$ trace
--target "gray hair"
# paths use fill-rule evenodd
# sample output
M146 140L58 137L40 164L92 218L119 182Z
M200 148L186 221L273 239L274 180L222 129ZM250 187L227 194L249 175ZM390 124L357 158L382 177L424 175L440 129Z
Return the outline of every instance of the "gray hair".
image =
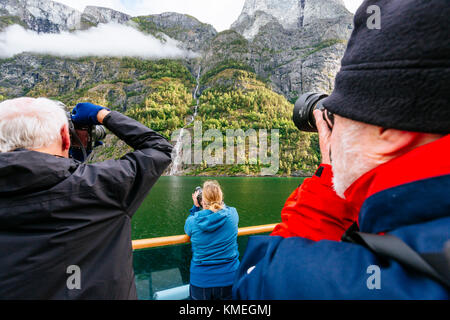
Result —
M68 125L68 121L64 104L45 98L28 98L24 97L4 101L0 103L0 152L8 152L19 148L30 149L37 149L49 146L59 140L61 136L61 130L64 125Z

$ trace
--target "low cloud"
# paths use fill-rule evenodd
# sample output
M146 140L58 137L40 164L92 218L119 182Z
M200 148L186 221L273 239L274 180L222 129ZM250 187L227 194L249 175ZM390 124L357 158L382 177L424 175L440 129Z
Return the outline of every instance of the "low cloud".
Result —
M139 57L149 59L172 58L191 58L197 55L190 51L184 50L178 47L178 42L168 37L164 43L151 35L144 34L132 27L128 26L110 23L111 24L102 24L84 31L64 32L57 34L47 34L26 30L22 27L18 25L11 26L4 30L0 35L0 58L9 58L20 53L26 52L76 58L88 56L113 57Z

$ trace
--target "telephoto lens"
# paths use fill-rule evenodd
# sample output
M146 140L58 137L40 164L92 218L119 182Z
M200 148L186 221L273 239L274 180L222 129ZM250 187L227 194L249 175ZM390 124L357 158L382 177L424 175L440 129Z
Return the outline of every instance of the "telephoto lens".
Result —
M304 94L299 97L295 104L293 114L293 121L296 126L300 131L311 132L318 132L313 112L315 109L322 110L324 109L322 104L324 99L329 96L327 94L310 92Z
M92 128L92 141L96 142L101 140L105 139L106 135L106 130L104 126L100 125L97 125Z

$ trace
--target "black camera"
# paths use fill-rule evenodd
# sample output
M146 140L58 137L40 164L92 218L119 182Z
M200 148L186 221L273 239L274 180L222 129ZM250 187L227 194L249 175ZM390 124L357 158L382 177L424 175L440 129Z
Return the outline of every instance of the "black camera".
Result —
M323 103L324 98L328 97L328 94L308 92L300 96L296 102L294 107L293 118L294 123L299 130L307 132L317 132L316 122L313 113L314 110L324 110Z
M197 197L197 201L200 206L203 207L202 202L202 187L199 186L195 188L195 192L198 192Z
M104 126L100 125L85 126L83 125L75 125L72 120L70 111L67 115L69 123L69 129L71 141L71 147L69 152L72 158L81 161L85 161L94 148L94 147L98 145L99 141L106 137L106 130Z

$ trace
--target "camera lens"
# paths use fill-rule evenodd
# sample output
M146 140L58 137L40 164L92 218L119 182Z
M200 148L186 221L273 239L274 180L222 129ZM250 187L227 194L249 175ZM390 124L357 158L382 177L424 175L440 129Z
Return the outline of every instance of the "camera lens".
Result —
M196 186L195 192L198 192L197 199L198 204L201 206L202 206L202 187L198 186L197 188Z
M106 136L106 131L105 127L100 125L97 125L93 127L92 132L92 141L96 142L97 141L103 140Z
M319 93L314 93L310 92L306 93L299 97L295 104L293 114L293 119L294 123L299 130L307 132L317 132L316 122L313 113L313 111L317 109L322 111L323 107L322 105L324 97L325 98L329 96L327 94Z

